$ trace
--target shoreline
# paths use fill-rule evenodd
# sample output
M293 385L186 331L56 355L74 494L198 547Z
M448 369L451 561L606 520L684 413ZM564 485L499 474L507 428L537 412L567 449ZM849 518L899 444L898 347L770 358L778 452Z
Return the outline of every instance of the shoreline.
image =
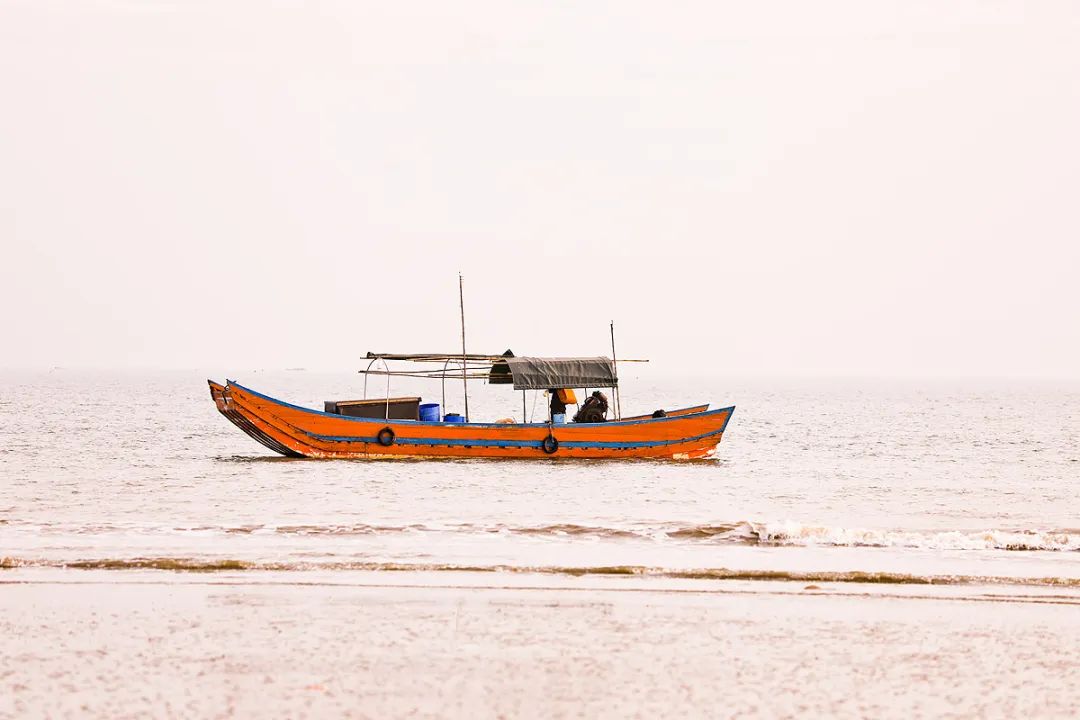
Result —
M294 570L224 571L202 572L149 569L90 569L49 567L0 570L0 586L38 585L79 586L194 586L242 588L319 588L407 590L420 589L475 591L508 591L714 595L752 595L811 598L829 597L844 598L969 601L974 602L1023 602L1080 605L1080 582L1068 578L1064 584L995 582L904 583L849 581L814 581L773 578L758 579L609 574L567 574L457 570L360 570L330 571Z

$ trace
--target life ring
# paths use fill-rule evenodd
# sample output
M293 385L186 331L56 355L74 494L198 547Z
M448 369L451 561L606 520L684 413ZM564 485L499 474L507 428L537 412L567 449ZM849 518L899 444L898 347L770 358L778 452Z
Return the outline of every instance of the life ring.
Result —
M559 442L551 433L542 441L542 449L547 454L553 454L559 449Z
M385 427L379 431L377 435L377 440L380 445L388 447L394 444L395 440L395 434L392 428L388 427Z

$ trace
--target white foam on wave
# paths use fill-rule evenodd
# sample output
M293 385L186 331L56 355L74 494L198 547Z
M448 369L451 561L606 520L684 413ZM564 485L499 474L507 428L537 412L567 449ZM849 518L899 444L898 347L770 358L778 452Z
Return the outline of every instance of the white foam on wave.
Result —
M145 537L182 536L186 538L227 538L233 541L247 537L323 537L372 539L380 536L457 535L507 539L525 537L563 542L622 542L639 540L654 543L723 543L764 545L780 547L873 547L923 550L1080 551L1080 529L978 530L918 530L847 527L799 522L790 520L714 522L705 524L661 523L631 524L613 527L568 523L515 526L500 524L443 523L423 524L309 524L183 525L124 522L107 524L7 522L0 531L0 539L34 538L57 535Z
M920 532L811 525L790 521L772 521L768 522L746 522L741 530L761 543L797 546L837 546L903 548L937 550L1003 550L1026 551L1080 551L1080 533L1036 530L1010 531L1003 530Z

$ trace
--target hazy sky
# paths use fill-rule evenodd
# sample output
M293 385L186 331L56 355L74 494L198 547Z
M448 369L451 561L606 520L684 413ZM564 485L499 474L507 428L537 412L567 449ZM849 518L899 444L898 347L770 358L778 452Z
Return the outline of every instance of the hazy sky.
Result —
M0 290L3 367L214 367L223 375L253 368L356 368L365 350L446 351L458 348L457 271L465 273L470 350L527 354L598 354L608 352L607 322L616 320L621 354L654 358L658 371L843 375L1080 376L1080 5L1074 1L768 0L757 2L253 2L0 0Z

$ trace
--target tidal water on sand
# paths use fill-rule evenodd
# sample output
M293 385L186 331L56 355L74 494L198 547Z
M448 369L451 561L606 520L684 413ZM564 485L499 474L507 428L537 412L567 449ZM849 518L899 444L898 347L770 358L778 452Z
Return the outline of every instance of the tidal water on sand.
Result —
M349 632L364 632L369 650L345 659L369 668L373 682L351 687L344 665L287 681L261 655L230 676L239 685L193 693L184 682L147 702L171 702L176 715L219 708L233 691L268 676L289 689L272 695L290 715L341 709L330 700L361 691L368 703L360 715L503 713L567 714L603 697L609 710L653 716L701 709L716 688L697 696L676 693L677 682L761 681L725 698L732 715L794 692L778 715L812 712L850 715L1008 710L1064 715L1077 694L1077 637L1080 590L1080 385L1064 382L625 379L625 414L710 402L737 408L714 459L699 461L329 461L280 458L246 437L216 412L201 373L90 373L58 370L0 375L0 560L7 656L0 677L62 661L17 643L31 625L72 652L105 646L120 672L146 659L116 639L125 633L116 613L138 615L148 606L131 599L147 591L159 613L141 620L168 644L186 618L197 618L216 643L241 626L254 647L267 642L267 623L285 623L288 637L321 637L331 646ZM323 400L361 397L363 380L350 373L254 372L236 376L245 385L297 404L321 409ZM845 697L799 695L799 658L815 647L841 667L891 663ZM990 664L966 685L878 707L860 692L897 692L918 671L928 643L940 648L937 673L972 667L971 651ZM452 707L437 699L464 687L434 683L426 700L397 687L373 662L409 662L401 673L442 673L455 657L481 699ZM107 703L67 705L39 681L24 680L7 710L115 714ZM521 395L476 384L469 398L472 416L486 420L522 414ZM1032 671L1018 705L986 705L991 677L1019 660ZM712 653L737 653L736 643L794 674L781 677L751 663L734 671L682 666ZM176 653L199 656L200 641L189 637L156 672L180 678L191 669ZM615 661L620 636L626 647L654 654L654 666ZM320 650L287 643L278 662L283 668ZM562 670L548 653L505 656L507 644L562 653ZM580 679L595 652L604 693ZM46 591L52 586L96 588L84 601ZM454 624L439 648L418 644L416 633L437 635ZM439 387L402 386L394 390L439 399ZM92 615L96 635L89 639L63 628L67 617L85 633ZM530 666L545 680L540 690L517 674ZM659 622L672 630L670 642L651 635ZM653 687L655 694L632 701L634 687ZM461 390L451 387L447 403L457 410ZM871 648L852 659L852 643Z

